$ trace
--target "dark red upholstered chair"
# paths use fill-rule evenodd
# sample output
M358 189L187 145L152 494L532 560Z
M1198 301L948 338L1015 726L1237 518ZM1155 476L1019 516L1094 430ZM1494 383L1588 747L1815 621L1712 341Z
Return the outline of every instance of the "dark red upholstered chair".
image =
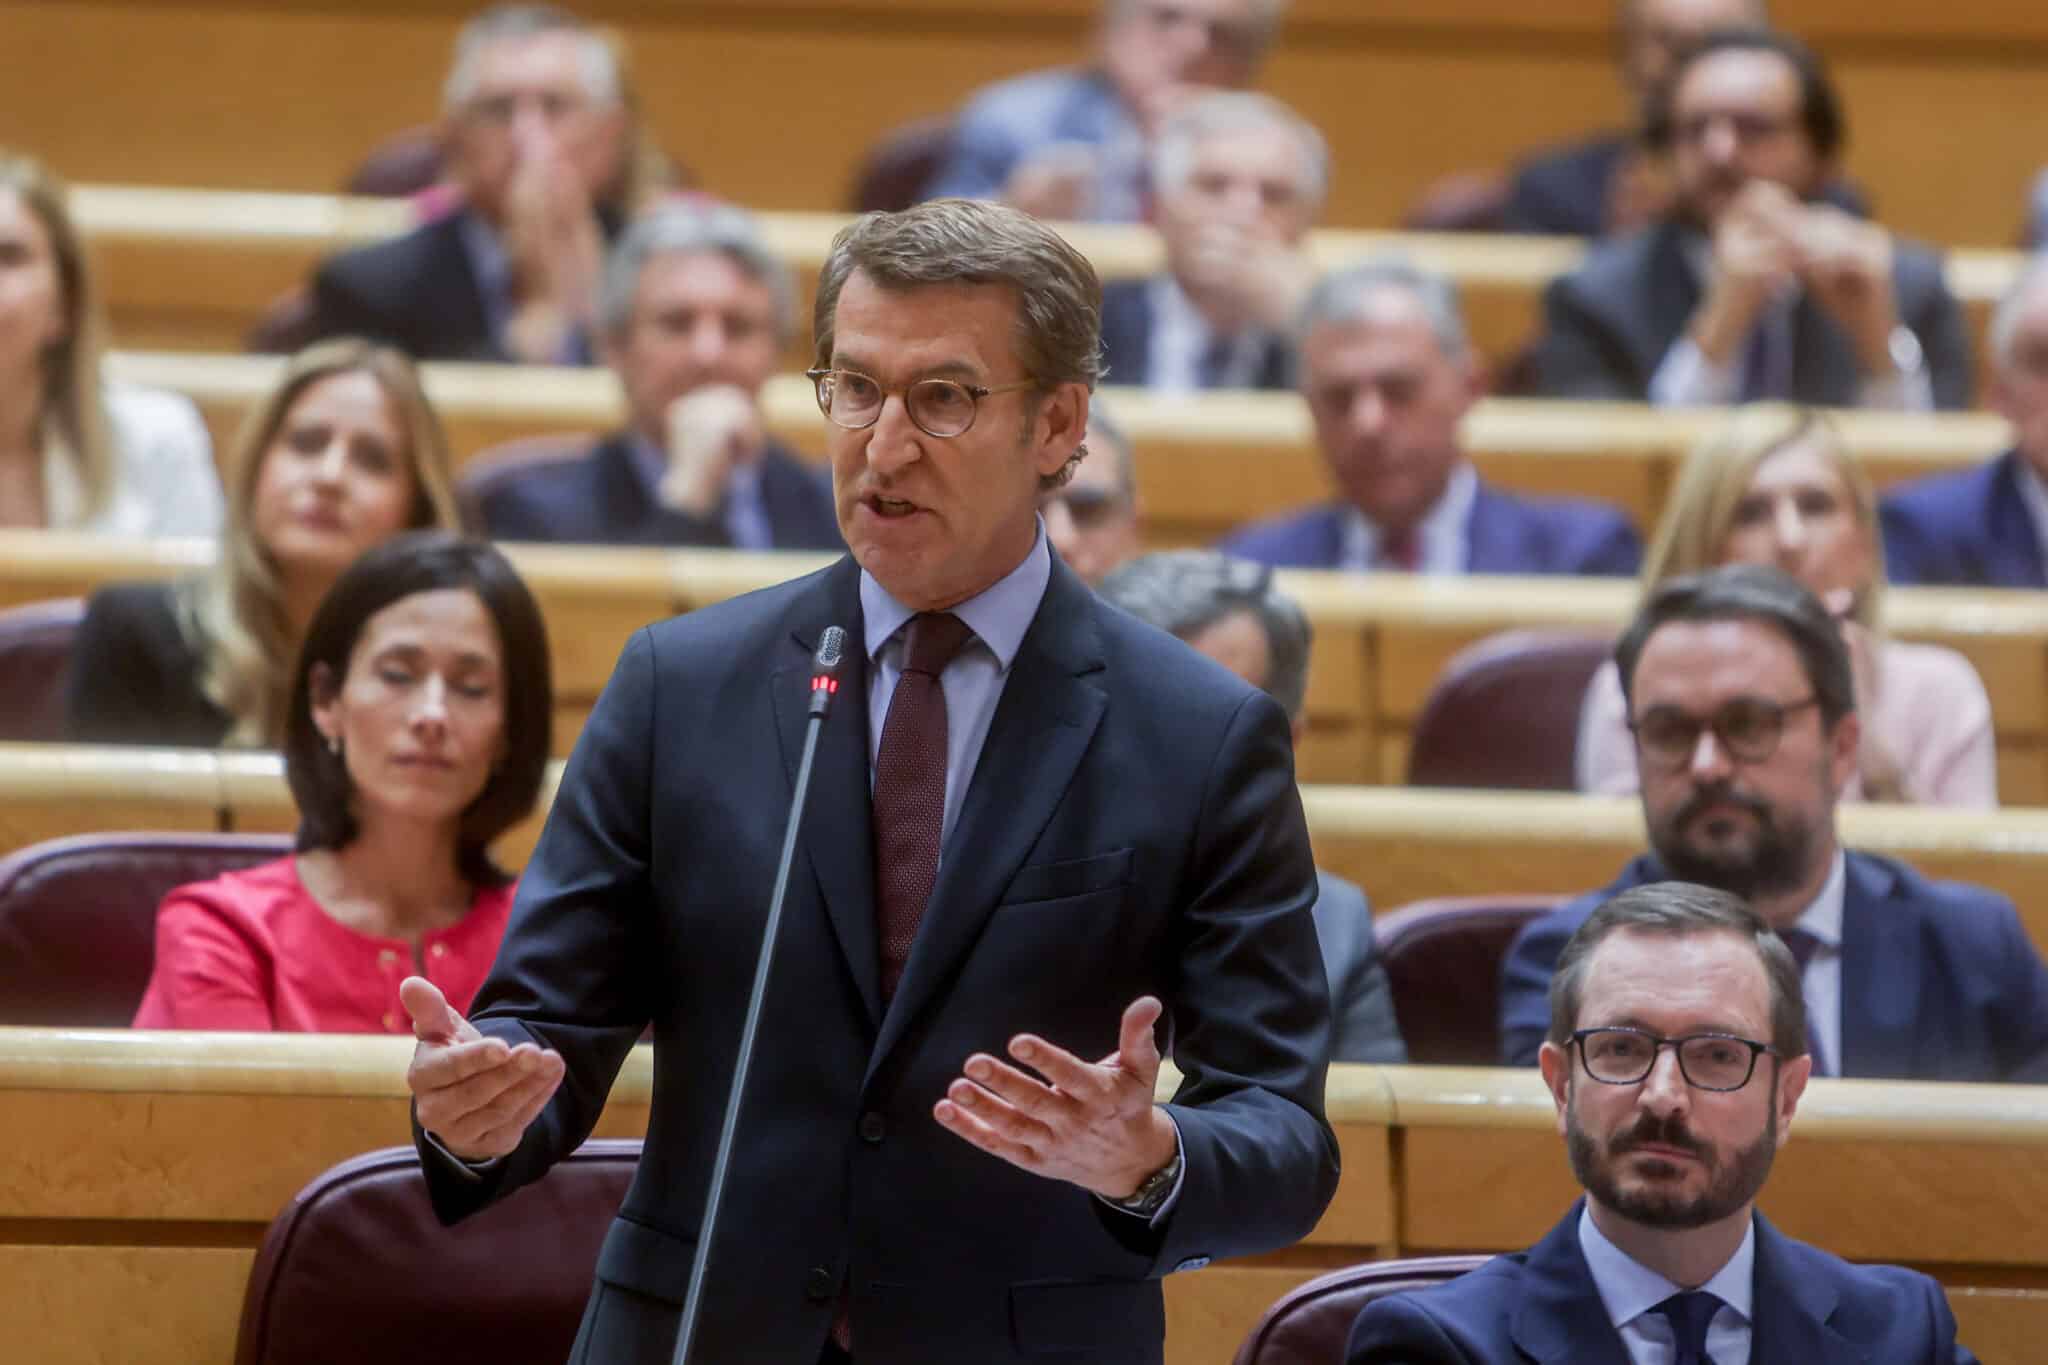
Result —
M853 212L899 211L917 203L949 150L956 119L950 114L920 119L894 129L870 149L858 171L849 194L849 206Z
M371 150L344 182L343 192L352 195L388 197L406 197L431 187L441 180L444 169L444 156L438 127L431 123L405 129L384 140Z
M1399 1026L1412 1064L1492 1066L1499 1064L1499 977L1502 960L1514 937L1525 924L1563 903L1567 897L1548 895L1426 899L1376 917L1374 927L1381 963L1387 974Z
M1367 1304L1403 1291L1419 1289L1453 1279L1487 1262L1487 1256L1461 1255L1368 1262L1323 1275L1290 1291L1268 1309L1235 1354L1233 1365L1329 1365L1342 1360L1353 1322Z
M1509 179L1497 172L1462 172L1445 177L1427 185L1400 224L1405 230L1431 232L1500 232L1510 190Z
M481 511L487 499L503 484L534 467L583 457L589 452L597 437L586 433L554 433L502 442L479 451L464 463L455 483L457 500L465 525L480 533L486 529Z
M0 741L56 741L64 738L65 675L74 636L84 613L84 599L70 598L30 603L0 612Z
M1407 782L1416 786L1574 791L1574 761L1580 708L1591 677L1612 654L1608 638L1567 631L1517 630L1489 636L1455 655L1433 687L1413 730Z
M317 317L311 289L300 285L272 301L243 338L244 350L254 354L294 354L317 339Z
M600 1245L627 1189L640 1154L640 1141L596 1140L567 1156L541 1179L451 1228L443 1228L432 1213L416 1153L409 1147L380 1150L342 1163L312 1180L274 1220L255 1259L245 1294L235 1365L355 1365L443 1365L484 1360L496 1365L557 1365L567 1358L592 1282Z
M153 965L156 909L171 889L282 856L291 849L291 836L271 834L114 833L75 836L38 843L0 860L0 1025L127 1028L144 993Z

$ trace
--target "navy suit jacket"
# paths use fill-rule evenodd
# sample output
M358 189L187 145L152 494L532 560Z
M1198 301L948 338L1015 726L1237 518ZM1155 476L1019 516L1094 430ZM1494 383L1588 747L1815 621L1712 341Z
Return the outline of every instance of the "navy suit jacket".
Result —
M2010 900L1964 883L1933 881L1892 859L1849 850L1843 911L1840 1075L1851 1077L1967 1082L2048 1082L2048 969L2029 940ZM1668 877L1651 855L1635 858L1614 883L1531 923L1516 938L1503 963L1501 1003L1503 1056L1507 1065L1533 1065L1549 1024L1548 990L1554 966L1569 938L1597 906L1625 889Z
M1497 491L1481 484L1467 524L1468 560L1464 572L1476 574L1633 575L1640 566L1641 546L1637 535L1621 513L1603 504L1584 500L1530 497ZM1333 502L1240 529L1220 543L1225 552L1277 567L1336 568L1340 564L1348 505Z
M1119 280L1103 286L1101 333L1107 383L1143 386L1151 384L1150 351L1155 319L1148 280ZM1276 334L1264 338L1259 366L1251 387L1264 390L1292 389L1294 385L1294 354L1284 338Z
M404 235L338 254L320 266L312 285L315 336L358 336L396 347L421 360L506 361L510 359L491 329L480 285L462 239L461 212L428 223Z
M1317 887L1285 718L1277 704L1176 640L1103 603L1055 558L1045 598L1010 668L898 990L885 1005L879 987L866 678L858 568L848 557L820 572L647 627L633 638L575 745L473 1020L486 1035L558 1048L568 1078L509 1158L471 1174L422 1144L437 1211L452 1219L534 1179L591 1131L619 1065L651 1021L656 1079L644 1155L602 1253L574 1360L592 1365L666 1365L679 1314L806 726L813 650L828 625L843 625L856 648L821 735L697 1342L707 1361L816 1361L844 1286L861 1365L953 1365L1043 1358L1139 1365L1163 1360L1163 1273L1291 1243L1308 1233L1335 1190L1338 1151L1321 1109L1330 1008L1311 910ZM1177 1204L1156 1226L983 1153L939 1127L930 1111L972 1051L1001 1052L1020 1029L1090 1057L1113 1049L1123 1008L1149 991L1167 1003L1173 1054L1186 1079L1171 1106L1186 1162Z
M1651 380L1669 350L1688 325L1701 296L1701 283L1685 260L1681 228L1669 221L1596 245L1578 270L1552 281L1544 296L1545 331L1534 352L1538 390L1549 397L1647 401ZM1960 410L1972 402L1970 338L1960 306L1946 285L1939 255L1902 239L1894 244L1893 284L1898 316L1920 341L1936 408ZM1802 295L1793 313L1793 390L1797 402L1855 407L1862 384L1853 346L1838 324L1808 296Z
M618 433L599 441L584 455L524 467L493 485L481 503L485 532L499 540L625 545L730 547L723 511L697 518L662 505L626 434ZM784 447L770 441L761 465L761 493L776 550L835 550L843 548L830 489L825 478Z
M1627 1350L1603 1303L1578 1241L1581 1200L1541 1241L1525 1252L1502 1256L1447 1284L1388 1297L1367 1306L1353 1326L1346 1365L1630 1365ZM1858 1266L1779 1233L1760 1213L1756 1215L1751 1361L1764 1365L1974 1365L1975 1356L1957 1343L1954 1317L1939 1283L1920 1273L1889 1266Z
M2048 587L2048 564L2044 564L2041 539L2020 491L2020 454L2014 449L1976 468L1928 477L1891 490L1881 501L1880 516L1888 578L1895 584L1974 586L2033 589Z

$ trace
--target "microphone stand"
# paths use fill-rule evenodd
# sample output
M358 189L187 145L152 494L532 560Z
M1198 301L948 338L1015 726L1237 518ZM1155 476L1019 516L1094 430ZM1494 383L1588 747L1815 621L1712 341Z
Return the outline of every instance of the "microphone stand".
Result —
M823 632L815 655L806 731L791 805L711 1175L705 1211L694 1257L671 1365L687 1365L701 1307L702 1296L746 1083L755 1044L820 730L829 704L838 689L838 672L843 656L845 630L834 625Z

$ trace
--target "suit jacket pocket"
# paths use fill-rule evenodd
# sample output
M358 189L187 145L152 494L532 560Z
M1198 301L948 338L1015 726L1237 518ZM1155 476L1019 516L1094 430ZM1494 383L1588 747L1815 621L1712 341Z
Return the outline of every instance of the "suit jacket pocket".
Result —
M1142 1361L1157 1359L1165 1336L1163 1301L1158 1283L1141 1279L1012 1284L1010 1292L1013 1330L1020 1353L1027 1355L1080 1353L1089 1360Z
M694 1239L676 1235L623 1215L614 1219L601 1248L596 1267L597 1278L680 1307L685 1300L695 1246Z
M1083 858L1025 865L1012 877L999 904L1006 907L1035 902L1067 899L1126 885L1132 881L1135 867L1135 848L1127 848Z

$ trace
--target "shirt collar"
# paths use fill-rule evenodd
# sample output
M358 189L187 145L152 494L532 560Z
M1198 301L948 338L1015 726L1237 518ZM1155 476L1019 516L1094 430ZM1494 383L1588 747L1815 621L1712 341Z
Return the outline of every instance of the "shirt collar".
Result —
M1050 554L1042 519L1036 525L1033 545L1021 562L990 587L950 608L994 655L1002 672L1008 671L1038 610L1050 580ZM863 568L858 584L863 615L865 649L872 665L883 647L915 613L898 601Z
M1806 931L1821 944L1838 950L1842 939L1846 877L1846 862L1844 853L1839 847L1835 853L1828 878L1812 902L1804 909L1791 926Z
M1449 558L1438 547L1456 546L1464 535L1478 493L1478 477L1470 463L1460 458L1439 498L1417 524L1416 533L1422 567L1426 569ZM1344 529L1345 549L1344 562L1371 569L1379 558L1380 531L1355 505L1349 507Z
M1160 326L1173 328L1198 339L1201 344L1195 348L1198 353L1208 344L1214 334L1208 322L1170 272L1161 272L1148 283L1148 294Z
M1582 1206L1577 1230L1581 1249L1611 1323L1619 1330L1682 1289L1658 1273L1640 1264L1606 1238L1592 1219L1590 1201ZM1752 1321L1755 1239L1755 1217L1751 1217L1739 1247L1724 1266L1699 1288L1714 1295L1746 1321Z

